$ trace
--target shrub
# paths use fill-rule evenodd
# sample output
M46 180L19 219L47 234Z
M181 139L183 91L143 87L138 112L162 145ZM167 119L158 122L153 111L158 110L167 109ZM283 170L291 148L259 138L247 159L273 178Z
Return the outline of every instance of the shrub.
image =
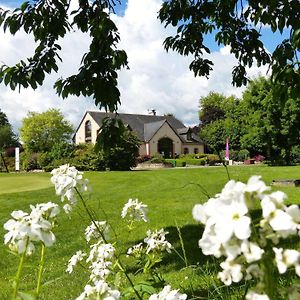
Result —
M149 155L142 155L137 158L137 163L141 163L151 160L151 156Z
M151 158L150 162L153 163L164 163L166 161L163 156L164 155L162 155L158 153L157 153ZM171 160L172 162L172 159Z
M41 153L33 153L26 151L25 151L21 157L21 163L23 170L29 171L37 169L41 169L41 164L40 166L39 161Z
M221 160L219 156L215 154L208 154L207 157L207 163L212 166L213 165L218 164L216 163L221 163Z

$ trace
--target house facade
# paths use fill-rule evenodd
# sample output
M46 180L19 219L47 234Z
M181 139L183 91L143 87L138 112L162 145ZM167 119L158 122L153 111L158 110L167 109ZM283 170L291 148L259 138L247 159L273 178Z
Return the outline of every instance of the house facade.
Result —
M152 156L158 153L162 154L165 158L172 158L180 154L193 154L204 153L204 143L197 135L193 133L192 129L184 126L184 124L173 116L140 115L136 114L124 114L120 113L118 116L127 128L135 133L141 142L139 153L140 156L147 155ZM76 144L87 143L95 143L98 134L104 118L109 116L114 118L114 114L95 111L87 111L80 123L75 133L74 140Z

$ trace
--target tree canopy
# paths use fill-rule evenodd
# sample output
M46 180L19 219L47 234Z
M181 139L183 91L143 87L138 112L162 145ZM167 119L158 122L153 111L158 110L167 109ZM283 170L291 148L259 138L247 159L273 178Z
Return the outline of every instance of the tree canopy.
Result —
M284 164L289 164L294 161L300 159L300 154L299 150L300 138L299 132L300 124L300 96L296 97L289 93L285 102L280 102L269 78L260 77L250 82L241 99L237 99L233 97L228 97L215 93L211 93L207 96L200 99L200 122L201 127L200 134L202 138L207 144L210 151L217 152L224 150L226 138L230 139L230 146L232 150L238 150L247 149L251 156L261 154L274 163Z
M238 86L245 85L248 81L246 67L250 67L256 62L258 66L265 65L270 65L272 72L272 79L286 91L286 86L296 92L300 90L299 56L300 44L300 2L296 0L278 0L274 1L266 0L257 1L221 0L210 1L206 0L169 0L164 2L159 14L160 19L166 26L170 24L177 27L177 34L167 38L164 43L166 50L172 49L184 55L192 54L194 58L189 68L196 74L208 77L212 69L213 63L209 58L210 50L205 43L205 35L213 34L218 45L228 45L238 61L232 72L232 83ZM279 43L273 53L269 53L262 40L261 28L268 25L273 33L277 32L281 33L285 30L289 32L289 37Z
M12 127L8 120L8 119L5 113L0 110L0 150L11 147L18 146L19 146L18 138L17 137L14 133L12 129Z
M213 63L206 55L210 53L210 49L204 42L205 35L213 34L218 45L229 45L232 52L238 60L238 64L233 68L233 84L240 86L247 83L246 67L251 67L255 61L260 65L268 64L272 67L273 77L282 89L300 90L299 60L297 56L300 46L300 4L298 0L263 1L213 0L164 0L158 17L166 26L170 24L177 27L177 34L166 39L164 43L166 50L172 49L184 55L194 55L190 68L195 74L208 77L212 69ZM31 57L26 60L22 60L14 66L1 65L0 70L0 80L12 89L30 86L34 89L43 84L45 76L49 73L58 71L59 54L61 50L60 42L70 30L77 30L86 33L91 37L91 43L89 49L82 58L78 73L64 79L59 77L54 86L58 94L64 98L70 95L92 96L96 105L110 111L116 111L120 102L120 93L118 89L118 76L117 71L128 65L126 52L117 48L120 37L117 27L110 17L120 0L78 0L79 6L77 10L70 11L70 0L33 0L24 2L21 7L12 11L0 9L0 26L13 35L22 29L27 33L34 36L36 46ZM262 42L260 30L261 26L269 26L273 32L286 30L290 32L289 38L282 41L273 52L269 53Z
M73 128L69 121L65 120L64 117L60 111L56 109L50 109L46 111L41 113L33 112L29 112L27 116L22 120L22 125L20 129L20 136L26 150L30 152L46 152L51 150L54 145L65 141L69 141L73 132Z

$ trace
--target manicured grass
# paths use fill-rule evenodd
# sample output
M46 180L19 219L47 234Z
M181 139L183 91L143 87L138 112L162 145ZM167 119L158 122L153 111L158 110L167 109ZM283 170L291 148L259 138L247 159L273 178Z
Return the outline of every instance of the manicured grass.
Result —
M22 174L14 173L0 173L0 194L9 193L21 192L34 190L38 190L50 187L51 185L49 179L49 175L44 173L20 173Z
M106 219L114 229L118 248L122 252L145 237L147 229L158 229L163 227L170 233L167 237L181 254L181 249L176 224L180 227L189 264L198 267L192 268L185 268L184 262L175 254L166 255L160 269L165 279L175 287L192 291L205 299L221 299L215 286L221 284L216 278L218 267L214 259L203 256L198 246L198 241L201 235L201 227L192 218L191 213L193 206L197 203L203 203L207 198L206 194L212 196L220 191L228 179L226 171L223 167L205 167L192 169L172 169L148 171L118 172L86 172L86 177L90 179L93 190L88 202L98 216L99 220ZM56 230L57 243L51 248L47 249L44 277L43 299L74 299L80 294L87 280L86 273L79 269L69 276L64 272L68 259L78 250L86 248L83 236L85 227L90 223L79 204L70 217L63 214L59 217L59 226ZM51 174L2 174L0 176L0 202L1 206L0 217L1 222L0 235L4 235L3 225L10 217L10 213L14 210L20 209L28 211L30 204L52 201L59 203L53 187L47 188ZM231 178L237 180L246 181L250 175L262 175L263 179L269 185L273 179L300 179L300 167L235 166L228 168ZM128 232L125 222L120 219L120 211L129 198L137 198L149 206L149 223L144 223L138 226L133 233ZM7 247L0 244L0 299L10 299L11 288L10 278L15 275L17 267L17 258L7 252ZM22 285L22 289L27 290L33 289L36 275L34 267L38 264L37 253L25 267ZM300 188L287 187L281 189L289 195L288 203L300 203ZM222 288L223 300L228 293L228 299L235 299L229 288ZM31 191L19 190L13 183L33 187ZM40 184L39 188L33 189Z

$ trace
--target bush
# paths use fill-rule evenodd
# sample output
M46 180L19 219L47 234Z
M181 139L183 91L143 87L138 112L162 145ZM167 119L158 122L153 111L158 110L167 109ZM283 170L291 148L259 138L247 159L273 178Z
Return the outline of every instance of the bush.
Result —
M149 155L142 155L137 158L137 163L141 163L151 160L151 156Z
M208 154L206 158L207 159L207 163L211 166L212 166L218 163L221 163L221 160L219 156L215 154Z
M33 153L26 151L25 151L21 157L21 163L23 170L29 171L42 168L40 164L39 163L41 153Z
M165 163L166 160L164 159L163 155L162 155L158 153L157 153L151 158L150 162L153 163ZM170 159L171 161L173 160L171 159Z

